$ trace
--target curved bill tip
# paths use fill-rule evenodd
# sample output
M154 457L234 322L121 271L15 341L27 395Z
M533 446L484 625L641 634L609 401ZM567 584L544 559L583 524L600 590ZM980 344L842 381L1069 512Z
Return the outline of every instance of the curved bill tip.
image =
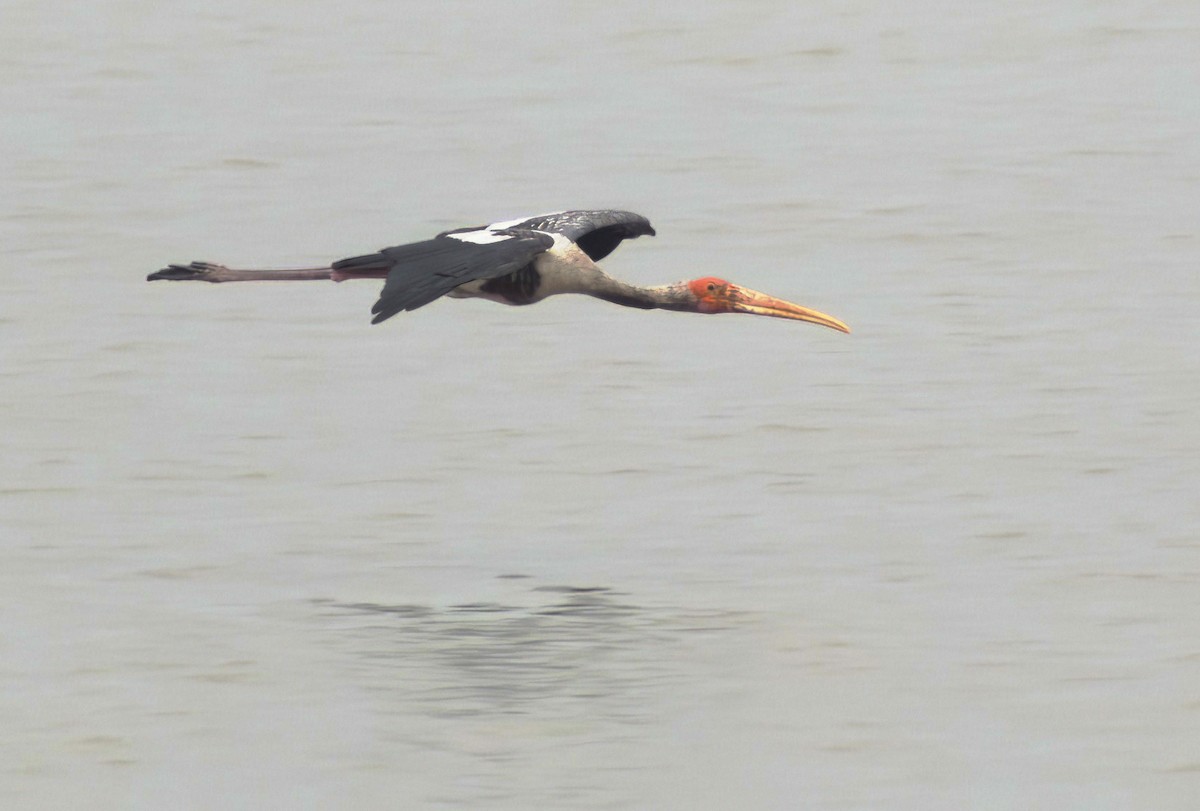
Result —
M732 291L731 311L773 317L804 321L833 329L845 333L851 333L850 326L830 315L790 302L775 298L759 292L739 287L736 291Z

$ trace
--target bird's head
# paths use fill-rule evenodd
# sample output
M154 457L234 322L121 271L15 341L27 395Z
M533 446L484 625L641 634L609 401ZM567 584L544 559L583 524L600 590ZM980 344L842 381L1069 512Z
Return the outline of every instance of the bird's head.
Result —
M685 295L695 312L714 314L721 313L743 313L805 321L834 329L846 333L852 331L845 323L829 315L746 288L715 277L706 277L683 282Z

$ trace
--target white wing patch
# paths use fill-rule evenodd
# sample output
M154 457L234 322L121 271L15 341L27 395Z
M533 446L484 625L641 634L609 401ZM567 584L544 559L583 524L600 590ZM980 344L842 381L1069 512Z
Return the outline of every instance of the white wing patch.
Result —
M491 244L514 238L510 235L495 232L509 229L531 220L544 219L564 212L552 212L545 214L528 216L506 221L496 222L475 231L447 234L450 237L462 241L477 244Z
M490 224L487 228L491 230L501 230L511 228L531 220L544 219L565 212L550 212L548 213L523 217L507 221L498 222Z
M529 217L521 217L516 220L506 220L502 222L494 222L489 226L475 230L469 230L460 234L446 234L449 238L464 242L472 242L476 245L490 245L494 243L517 238L509 234L497 234L498 230L507 230L522 223L532 220L541 220L564 213L560 211L554 211L549 214L540 214ZM554 241L554 247L559 248L557 237Z
M446 236L460 241L478 244L491 244L515 238L513 236L493 231L493 225L487 228L468 232L448 234Z

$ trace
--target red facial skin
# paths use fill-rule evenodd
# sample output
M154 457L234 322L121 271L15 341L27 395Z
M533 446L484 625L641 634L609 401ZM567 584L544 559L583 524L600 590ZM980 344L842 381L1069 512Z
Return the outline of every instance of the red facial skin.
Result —
M805 321L847 333L851 330L845 323L827 314L742 287L716 277L704 277L687 282L687 287L696 300L697 312L712 314L734 312Z
M706 277L688 281L689 289L697 299L699 313L719 313L732 311L729 296L731 285L728 281L714 277Z

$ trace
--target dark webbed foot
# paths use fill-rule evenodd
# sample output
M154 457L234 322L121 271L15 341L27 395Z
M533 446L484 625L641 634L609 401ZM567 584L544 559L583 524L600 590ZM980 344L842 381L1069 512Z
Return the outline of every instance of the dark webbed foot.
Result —
M147 281L162 280L174 280L221 281L218 277L222 271L228 270L225 266L208 262L194 261L187 265L172 264L165 268L148 275Z

